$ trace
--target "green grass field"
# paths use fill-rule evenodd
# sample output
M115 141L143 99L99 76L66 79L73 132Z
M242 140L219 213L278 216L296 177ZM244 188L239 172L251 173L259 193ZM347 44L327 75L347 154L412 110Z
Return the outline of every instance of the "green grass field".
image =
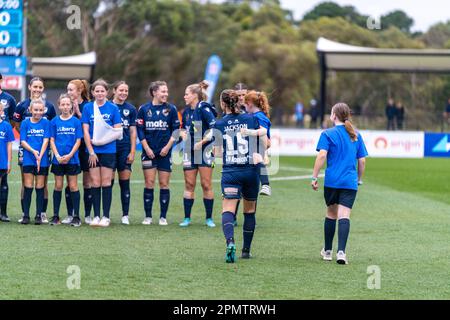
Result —
M0 257L0 299L274 299L450 299L448 271L450 220L450 182L449 160L441 159L403 160L399 159L368 159L366 175L354 208L347 252L350 265L343 266L321 260L319 254L323 241L323 220L325 209L322 190L318 193L311 190L308 179L282 180L286 177L310 176L314 158L281 158L281 170L272 180L273 196L259 199L257 216L257 227L253 244L253 259L230 264L224 262L225 245L220 225L221 202L219 195L220 183L215 183L216 199L214 216L218 227L209 230L204 224L203 202L199 191L193 210L193 225L185 230L177 226L183 217L182 199L183 193L182 172L180 167L175 168L167 227L140 225L143 215L141 170L136 164L132 189L131 226L120 225L120 205L119 188L115 186L112 210L112 227L97 230L84 225L80 228L64 226L22 226L16 222L21 216L19 201L20 178L16 167L10 178L9 214L13 222L0 225L1 244ZM368 266L378 266L381 271L381 289L371 290L367 288ZM67 269L71 265L79 266L81 273L80 289L69 290L66 283L69 276ZM236 231L238 251L242 242L242 214ZM154 217L159 215L158 196L154 205ZM220 179L220 168L216 168L215 179ZM48 212L51 217L52 207L51 200ZM61 215L65 216L65 203Z

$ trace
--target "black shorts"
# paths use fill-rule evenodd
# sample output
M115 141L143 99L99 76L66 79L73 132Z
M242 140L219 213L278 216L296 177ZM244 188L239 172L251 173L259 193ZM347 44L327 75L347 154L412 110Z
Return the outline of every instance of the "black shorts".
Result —
M243 198L248 201L256 201L258 197L260 181L259 172L257 167L251 167L253 168L235 170L222 172L221 186L223 198L226 199L239 199Z
M127 162L128 155L130 154L131 150L132 149L119 149L121 150L117 150L116 157L116 168L118 172L121 172L126 170L131 171L132 171L132 164L128 163Z
M336 204L344 206L348 208L352 209L354 202L356 198L357 190L347 189L339 189L327 187L324 187L324 196L327 207Z
M147 155L145 151L144 152L143 150L141 159L142 161L142 166L143 170L152 169L156 169L159 171L172 172L172 163L171 152L170 152L164 157L157 155L152 159L150 159Z
M32 174L36 176L48 176L49 168L50 167L41 167L39 173L37 170L37 166L22 166L23 173L26 174Z
M9 170L6 169L0 169L0 179L2 179L7 175L7 171Z
M82 141L78 152L79 161L80 161L81 170L84 172L89 172L89 155L86 149L86 146L83 140L80 141Z
M64 165L58 164L52 164L51 171L55 176L65 176L67 175L72 176L77 175L81 173L81 170L80 165L76 164L62 164Z
M115 170L116 166L116 154L114 153L107 153L103 154L99 153L101 154L96 154L98 159L96 166L97 167L104 167L109 168L113 170Z

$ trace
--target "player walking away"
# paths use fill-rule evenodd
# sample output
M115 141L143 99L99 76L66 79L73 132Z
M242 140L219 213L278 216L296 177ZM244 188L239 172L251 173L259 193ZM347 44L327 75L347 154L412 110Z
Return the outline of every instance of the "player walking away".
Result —
M42 100L44 103L44 113L42 117L50 121L56 116L55 106L50 102L42 99L42 97L44 90L44 82L40 77L35 77L30 80L28 87L31 97L21 102L17 106L13 116L14 126L20 132L21 122L32 117L31 111L29 107L32 100ZM44 203L42 207L42 214L41 212L42 223L48 223L47 215L46 214L48 203L48 189L47 185L48 179L48 172L44 177ZM22 185L24 187L24 176L22 168L23 154L23 147L19 145L18 158L18 163L21 169ZM23 211L24 190L22 186L21 193L21 197L22 211ZM48 162L50 162L51 153L47 152L49 157Z
M208 84L205 80L200 83L190 85L186 88L184 98L185 102L191 109L187 111L187 115L183 120L183 126L182 131L185 141L185 146L183 154L183 164L185 183L185 187L183 200L185 217L183 221L179 224L182 228L191 225L191 212L194 202L197 174L200 173L201 186L203 191L203 201L206 213L206 217L205 224L209 227L214 228L215 224L212 218L214 199L214 195L212 187L212 176L214 159L211 141L204 139L205 133L214 126L217 113L214 106L206 102L207 98L206 91Z
M80 146L78 150L78 155L80 163L81 169L83 172L83 198L85 214L85 224L91 224L91 217L90 217L92 206L91 181L89 171L89 157L84 140L84 137L82 137ZM86 80L74 79L69 82L67 88L67 93L72 99L74 106L73 115L81 120L81 118L84 106L90 101L89 96L89 85ZM71 201L70 189L68 185L65 189L65 195L68 214L68 217L61 222L64 224L71 224L73 217L73 206Z
M89 225L96 227L108 227L110 224L110 212L112 196L112 191L111 182L116 164L116 140L102 145L93 145L92 141L94 129L94 116L95 108L98 108L103 119L109 126L116 128L122 128L120 115L118 107L107 100L108 88L108 84L103 80L99 78L92 86L92 93L95 100L85 105L82 114L82 121L85 142L89 155L89 163L92 186L91 190L93 199L94 218ZM100 207L102 203L103 216L100 220Z
M255 215L260 180L257 164L263 158L257 154L258 146L258 136L264 136L267 129L260 129L257 118L249 114L242 114L239 108L237 94L232 90L226 90L221 93L220 102L225 116L215 124L215 129L223 135L220 139L216 138L216 154L223 154L223 166L221 184L223 197L222 210L222 226L227 246L225 259L227 263L234 263L236 259L235 255L236 249L234 234L234 216L238 200L243 197L244 220L243 227L243 240L242 258L247 259L251 257L250 250L256 224Z
M269 181L269 178L266 166L269 163L268 158L267 150L270 146L270 130L271 124L270 119L270 107L268 101L267 95L263 92L250 91L245 97L246 111L251 114L258 119L259 125L267 130L267 137L263 138L265 148L264 153L264 162L259 164L261 185L260 195L271 196L271 189Z
M160 207L161 211L160 215L159 224L163 226L167 225L167 212L169 207L170 197L169 181L172 170L172 146L177 139L172 134L179 129L180 123L176 107L168 102L169 93L167 83L163 81L155 81L150 84L149 89L149 93L152 100L148 103L143 105L139 108L137 119L137 126L138 136L142 144L143 149L142 154L142 166L145 178L144 203L145 217L142 224L147 225L152 224L152 211L154 196L154 187L157 172L160 188Z
M24 214L21 220L21 224L29 224L30 220L29 211L31 203L33 188L34 187L36 191L36 209L35 224L38 225L42 224L42 220L41 215L43 211L44 201L44 194L45 178L48 174L49 160L48 149L49 139L51 134L50 129L50 121L44 118L45 110L45 103L41 100L32 100L29 107L31 113L31 117L24 120L21 126L20 133L21 146L23 147L23 157L22 168L24 179L24 196L23 200Z
M2 110L1 119L9 123L12 121L13 117L16 107L16 101L13 96L6 92L2 90L2 82L3 80L1 72L0 75L0 103ZM7 212L7 204L9 192L8 179L7 181L8 175L4 174L0 182L0 221L5 222L10 222ZM8 154L4 153L4 157Z
M55 175L55 185L53 195L53 202L54 214L50 221L50 225L56 225L60 224L59 213L64 182L64 177L66 177L70 191L71 199L70 203L73 209L73 217L70 222L71 226L78 227L82 224L79 216L80 200L80 193L78 187L78 176L81 172L78 152L83 134L80 120L73 115L73 105L71 97L67 94L62 94L59 99L58 104L61 114L51 121L51 133L50 144L53 156L51 172Z
M336 219L338 219L338 249L336 257L338 264L348 264L346 253L346 245L350 229L350 213L356 197L358 187L365 169L365 158L368 154L365 145L361 136L353 127L350 121L350 108L344 103L337 103L332 109L330 119L334 122L335 126L322 132L317 147L318 154L314 166L311 185L314 190L318 191L318 175L326 160L327 162L327 168L325 172L324 196L327 207L327 211L324 225L325 245L321 252L323 259L327 261L332 261L332 245L336 224ZM358 167L355 166L357 161Z
M122 215L121 223L129 226L129 211L131 195L130 186L130 180L132 169L132 165L135 159L137 133L136 126L136 119L137 115L136 108L132 105L126 102L129 92L129 87L127 83L123 81L118 81L113 87L113 102L119 109L122 122L123 134L123 139L117 141L116 168L118 172L121 195Z

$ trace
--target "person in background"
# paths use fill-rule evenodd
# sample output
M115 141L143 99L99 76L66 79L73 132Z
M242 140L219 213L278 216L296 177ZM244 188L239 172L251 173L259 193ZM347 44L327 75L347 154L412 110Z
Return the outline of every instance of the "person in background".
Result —
M388 104L386 105L385 112L387 119L387 130L395 130L395 123L396 111L396 107L392 98L389 98L388 100Z
M396 104L396 111L395 115L396 121L396 125L398 130L403 130L404 123L405 109L401 101L398 101Z
M317 106L317 102L315 99L311 99L310 102L310 113L311 119L310 128L312 129L316 129L317 127L317 120L319 115L319 111Z
M295 114L296 126L299 128L303 128L304 126L304 106L302 102L300 101L298 101L295 106Z

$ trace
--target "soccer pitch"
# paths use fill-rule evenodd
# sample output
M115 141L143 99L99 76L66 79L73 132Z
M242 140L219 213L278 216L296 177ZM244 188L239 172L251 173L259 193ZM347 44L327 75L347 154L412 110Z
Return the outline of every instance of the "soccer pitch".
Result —
M144 215L142 199L143 179L139 161L135 163L132 179L132 198L129 227L120 224L121 209L118 182L114 188L111 227L103 229L83 225L79 228L64 226L32 225L24 226L17 223L20 216L20 176L17 166L9 177L10 185L9 212L12 222L0 224L1 244L1 282L0 299L276 299L450 299L450 281L448 276L450 199L450 173L447 159L427 159L413 160L368 158L366 174L351 215L351 228L347 251L349 265L345 266L322 261L319 253L323 243L323 222L325 210L322 178L320 192L311 191L308 178L311 174L314 158L282 157L280 163L281 170L272 179L272 196L259 198L257 214L257 224L252 250L253 258L230 264L224 263L225 243L221 229L220 168L216 167L214 188L216 195L214 217L217 227L211 230L204 225L204 211L199 182L192 216L194 224L184 229L177 225L183 218L183 180L181 167L175 167L171 187L171 201L168 215L169 227L140 225ZM69 289L67 283L72 275L70 265L80 271L79 289ZM369 289L371 281L373 266L379 270L380 289ZM239 215L236 232L238 254L242 243L242 214ZM159 192L156 188L153 217L159 218ZM50 184L48 216L52 215L52 196L53 184ZM64 199L61 208L61 216L66 217ZM33 204L31 216L35 216Z

